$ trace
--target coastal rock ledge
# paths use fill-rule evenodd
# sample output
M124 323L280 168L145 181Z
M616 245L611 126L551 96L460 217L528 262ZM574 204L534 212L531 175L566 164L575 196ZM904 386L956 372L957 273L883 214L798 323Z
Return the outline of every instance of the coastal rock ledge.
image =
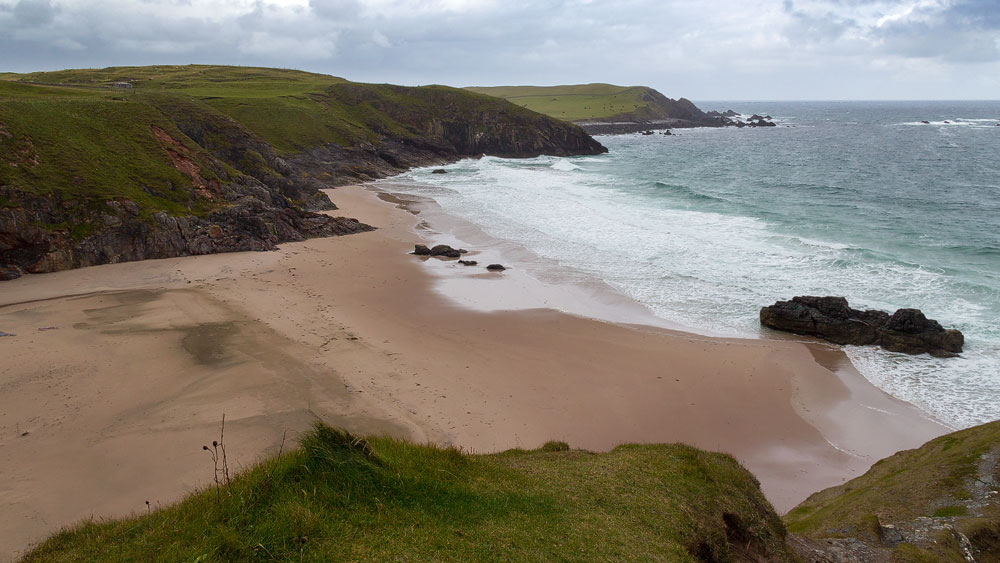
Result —
M936 357L953 357L962 352L964 337L960 331L953 329L945 329L936 321L928 318L918 309L900 309L891 315L885 311L852 309L844 297L797 296L790 301L778 301L774 305L763 307L760 312L760 321L763 326L777 330L819 337L838 344L847 345L878 345L890 351L911 354L927 353Z

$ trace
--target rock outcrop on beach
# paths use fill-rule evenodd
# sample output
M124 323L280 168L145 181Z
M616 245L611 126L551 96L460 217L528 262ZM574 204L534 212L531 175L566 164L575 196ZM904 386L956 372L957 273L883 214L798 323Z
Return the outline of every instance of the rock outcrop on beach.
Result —
M580 127L529 111L504 100L452 88L356 84L335 77L285 70L191 65L187 67L124 67L100 70L75 70L7 76L0 84L0 280L84 266L154 258L246 250L268 250L283 242L370 230L355 220L316 212L337 209L320 189L393 175L415 166L439 164L485 154L507 157L562 156L607 152ZM142 83L124 96L107 85L116 82ZM196 92L208 83L217 95L205 97Z
M354 219L315 213L288 205L284 199L274 197L262 186L223 185L220 189L231 190L233 203L205 216L173 216L161 210L144 219L137 204L128 200L114 200L98 204L36 196L0 187L0 197L18 205L0 210L0 264L0 280L16 278L25 273L43 273L96 265L150 259L224 252L273 250L278 243L303 240L310 237L342 235L368 231L374 228ZM48 225L90 225L94 232L86 236L75 236L72 228L49 229ZM252 194L242 192L239 188L251 188Z
M760 321L763 326L777 330L820 337L838 344L849 345L878 345L890 351L911 354L927 353L933 356L944 357L954 356L961 353L965 338L959 330L945 329L936 321L928 318L918 309L900 309L891 315L885 311L852 309L844 297L798 296L789 301L779 301L773 305L761 308Z
M430 248L422 244L416 244L412 254L420 256L430 256L452 258L458 258L469 251L463 249L456 249L448 245L440 244Z

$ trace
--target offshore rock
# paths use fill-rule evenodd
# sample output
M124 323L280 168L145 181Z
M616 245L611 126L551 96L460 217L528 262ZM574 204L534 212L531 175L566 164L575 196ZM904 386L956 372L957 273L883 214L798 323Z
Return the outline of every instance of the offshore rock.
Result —
M934 356L945 357L956 355L961 352L964 344L964 336L960 331L953 329L944 329L936 320L928 319L919 309L899 309L889 319L881 335L880 345L887 350L911 354L918 354L926 352Z
M851 308L844 297L798 296L789 301L779 301L773 305L761 308L760 321L762 325L777 330L819 337L838 344L863 345L879 345L888 350L910 354L926 353L939 357L955 356L963 350L964 338L960 331L952 329L945 330L937 321L929 319L918 309L900 309L891 315L885 311L859 310Z

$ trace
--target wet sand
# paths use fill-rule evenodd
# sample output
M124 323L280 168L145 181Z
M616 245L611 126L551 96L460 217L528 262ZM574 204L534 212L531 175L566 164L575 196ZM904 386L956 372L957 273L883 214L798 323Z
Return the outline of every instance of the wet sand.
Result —
M787 510L813 492L863 473L876 460L949 431L867 383L836 348L787 340L746 340L711 338L657 327L606 322L541 308L489 312L461 306L437 292L442 276L462 277L463 292L479 283L479 293L500 303L520 301L526 289L515 271L498 274L420 258L406 254L418 239L419 217L359 186L328 191L343 213L380 228L370 233L286 244L277 252L224 254L113 265L27 277L0 285L0 330L17 336L0 338L0 532L0 559L13 557L32 543L83 518L120 516L173 502L212 479L212 465L200 446L218 438L224 413L229 458L241 466L277 451L287 430L289 444L317 418L359 433L384 433L415 440L457 445L474 452L537 447L549 439L565 440L574 447L603 451L625 442L681 442L732 454L755 474L778 511Z

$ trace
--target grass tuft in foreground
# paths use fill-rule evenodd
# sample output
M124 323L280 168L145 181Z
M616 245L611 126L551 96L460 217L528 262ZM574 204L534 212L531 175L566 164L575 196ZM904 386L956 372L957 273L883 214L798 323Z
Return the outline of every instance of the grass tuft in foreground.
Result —
M415 445L387 438L362 439L320 424L302 438L301 448L262 463L219 487L198 492L174 506L127 520L86 523L52 537L28 555L26 561L137 560L209 561L232 560L580 560L641 559L679 561L790 560L784 548L784 529L753 476L728 455L709 453L681 445L628 445L600 455L556 446L532 451L516 450L490 455L470 455L455 449Z

